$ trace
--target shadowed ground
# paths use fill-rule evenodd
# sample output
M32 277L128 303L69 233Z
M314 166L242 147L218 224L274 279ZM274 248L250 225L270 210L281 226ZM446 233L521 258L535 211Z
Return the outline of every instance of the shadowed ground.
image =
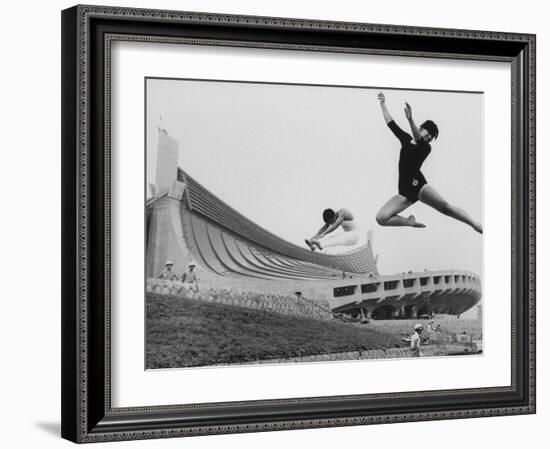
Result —
M181 297L147 294L147 307L146 368L151 369L246 363L262 360L278 359L313 355L382 349L402 346L400 339L388 333L337 321L325 322L306 318L289 316L276 313L193 300Z
M445 317L444 319L435 317L432 322L441 326L441 334L450 335L460 334L464 333L474 339L481 339L482 329L482 321L479 319L456 319L456 317ZM369 324L370 328L383 330L392 334L398 337L410 337L414 330L415 323L422 323L427 334L429 320L423 319L410 319L408 320L372 320Z

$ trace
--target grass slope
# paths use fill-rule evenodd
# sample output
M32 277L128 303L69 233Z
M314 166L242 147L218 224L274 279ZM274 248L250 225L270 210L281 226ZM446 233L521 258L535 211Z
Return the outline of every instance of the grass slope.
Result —
M273 359L322 354L381 349L400 345L400 341L392 335L336 321L325 322L267 312L193 300L187 298L147 294L147 319L146 364L147 368L169 368L239 363Z

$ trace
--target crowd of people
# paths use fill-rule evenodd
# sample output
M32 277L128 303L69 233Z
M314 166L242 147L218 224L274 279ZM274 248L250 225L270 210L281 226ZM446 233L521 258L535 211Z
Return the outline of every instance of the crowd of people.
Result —
M328 301L311 300L303 297L301 293L285 294L261 292L236 288L226 288L211 286L199 286L199 280L195 272L195 265L192 261L188 266L188 271L179 276L173 271L173 265L172 261L167 261L164 269L157 278L151 278L147 280L147 291L154 293L173 295L214 303L241 307L278 313L293 316L298 316L322 320L330 320L334 316L330 313Z

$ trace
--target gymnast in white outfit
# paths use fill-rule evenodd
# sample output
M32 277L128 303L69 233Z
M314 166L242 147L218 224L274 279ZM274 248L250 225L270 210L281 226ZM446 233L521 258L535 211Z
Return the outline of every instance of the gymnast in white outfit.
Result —
M359 232L357 224L355 223L353 214L346 209L342 208L336 212L330 208L323 211L323 218L324 224L315 235L305 241L308 246L312 251L325 249L330 247L343 246L352 246L357 244L359 240ZM328 235L340 227L344 233Z

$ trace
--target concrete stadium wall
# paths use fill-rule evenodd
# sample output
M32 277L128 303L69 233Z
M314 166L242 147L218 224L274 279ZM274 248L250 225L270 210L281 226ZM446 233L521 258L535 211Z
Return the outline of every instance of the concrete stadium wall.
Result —
M328 301L318 301L299 299L294 295L267 293L248 290L209 287L194 291L193 286L176 281L158 280L160 279L147 279L147 292L165 295L174 295L202 301L272 312L287 315L326 321L333 319L333 315L329 311Z
M481 298L481 280L475 273L459 270L443 270L445 271L414 272L392 275L379 276L375 278L360 278L354 283L348 282L340 287L348 289L352 293L331 298L331 308L339 312L356 313L361 309L366 316L374 311L386 308L392 311L383 318L401 318L407 316L416 317L417 315L428 314L432 311L456 315L463 313L478 303ZM373 287L366 292L362 292L362 285ZM414 306L414 310L406 311L410 306Z

